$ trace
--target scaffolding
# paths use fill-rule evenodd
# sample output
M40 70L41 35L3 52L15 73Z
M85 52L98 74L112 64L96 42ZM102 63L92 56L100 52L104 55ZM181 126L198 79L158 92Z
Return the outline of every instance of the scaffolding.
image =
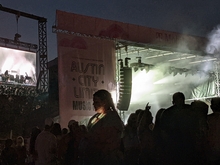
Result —
M220 97L220 79L219 81L220 75L220 64L219 60L214 62L215 70L214 74L215 86L216 96Z
M6 12L14 14L18 17L22 16L28 18L33 19L38 21L38 31L39 47L38 51L39 63L40 70L38 75L37 84L37 92L41 93L45 93L48 92L48 69L47 65L48 65L47 46L47 31L46 26L47 20L46 18L37 16L23 12L12 9L5 7L3 7L0 3L0 10ZM16 45L18 49L23 47L24 48L36 48L36 45L31 44L29 43L21 42L18 40L16 40L16 34L17 34L17 37L19 37L17 33L16 33L15 36L15 40L5 39L1 38L0 41L0 42L4 42L6 44L12 44Z

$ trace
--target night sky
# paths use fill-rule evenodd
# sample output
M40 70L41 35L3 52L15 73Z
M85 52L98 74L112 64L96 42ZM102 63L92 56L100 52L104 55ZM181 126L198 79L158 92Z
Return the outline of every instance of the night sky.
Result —
M17 10L42 17L47 18L47 30L48 52L48 59L51 60L57 57L56 34L52 32L52 27L55 23L55 19L56 9L83 15L107 19L144 26L165 30L193 35L203 36L205 37L220 24L220 15L219 8L220 0L184 0L180 1L168 0L18 0L1 0L0 4L5 7ZM38 21L23 17L19 18L17 23L15 15L1 11L0 12L0 18L1 22L0 27L0 37L12 39L14 38L15 32L21 34L20 41L31 43L38 44L38 37L37 22Z

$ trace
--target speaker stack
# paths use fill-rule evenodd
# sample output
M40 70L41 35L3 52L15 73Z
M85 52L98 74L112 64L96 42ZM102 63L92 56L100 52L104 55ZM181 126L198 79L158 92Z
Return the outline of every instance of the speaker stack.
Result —
M125 66L121 65L120 69L120 73L119 88L119 99L117 104L117 108L121 111L127 111L129 107L130 103L132 87L132 70L127 64L127 60L129 60L129 58L125 59L126 62L124 63L126 64Z

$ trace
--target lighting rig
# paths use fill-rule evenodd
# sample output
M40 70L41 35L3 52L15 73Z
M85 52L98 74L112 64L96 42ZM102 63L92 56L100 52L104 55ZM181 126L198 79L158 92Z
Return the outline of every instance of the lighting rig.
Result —
M136 57L138 60L138 62L132 63L130 65L134 70L135 72L139 70L140 68L141 71L145 69L147 73L152 67L153 69L154 65L150 64L142 63L141 58L142 57Z

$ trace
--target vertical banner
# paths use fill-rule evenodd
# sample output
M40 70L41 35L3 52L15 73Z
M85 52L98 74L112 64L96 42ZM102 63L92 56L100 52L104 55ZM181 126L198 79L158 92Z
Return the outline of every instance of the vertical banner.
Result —
M80 122L85 121L95 113L93 107L93 93L99 89L106 89L111 92L116 90L115 71L116 66L115 53L115 46L114 41L110 40L88 37L84 37L60 33L57 33L58 51L58 70L59 92L59 103L60 119L60 123L62 127L67 127L68 122L72 119L76 120Z

